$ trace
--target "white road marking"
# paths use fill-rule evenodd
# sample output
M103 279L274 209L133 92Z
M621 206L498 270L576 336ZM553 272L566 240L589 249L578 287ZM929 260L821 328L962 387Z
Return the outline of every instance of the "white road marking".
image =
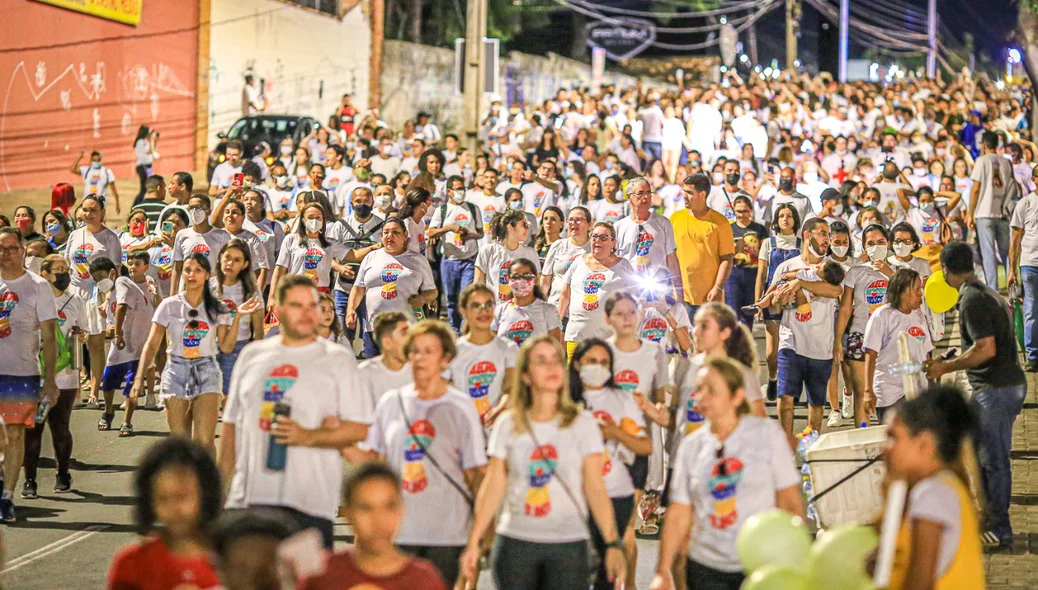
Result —
M5 574L43 558L58 552L65 548L84 540L103 530L108 528L112 525L95 525L88 526L84 531L79 531L10 561L0 574Z

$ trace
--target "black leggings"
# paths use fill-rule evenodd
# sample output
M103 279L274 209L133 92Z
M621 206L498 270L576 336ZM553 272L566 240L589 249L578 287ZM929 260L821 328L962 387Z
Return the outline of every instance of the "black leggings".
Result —
M49 425L57 466L57 472L66 474L73 448L73 438L69 427L71 411L76 401L78 393L77 389L63 389L60 393L57 403L48 413L45 422L25 430L24 453L24 462L25 476L27 480L35 480L37 476L37 468L41 450L44 425Z
M148 166L138 165L136 168L136 172L139 178L140 184L139 192L135 198L133 205L134 207L143 199L146 192L145 183L148 176Z
M564 543L540 543L523 541L499 535L495 540L491 558L492 578L498 590L569 590L588 587L587 556L587 543L583 541Z
M423 546L401 545L397 547L404 553L429 561L435 568L443 579L446 588L453 588L460 574L460 558L466 546Z
M739 590L744 580L744 574L737 572L723 572L706 566L692 560L687 559L686 580L688 590Z
M592 540L599 557L599 566L596 580L592 587L596 590L610 590L614 585L608 581L605 562L605 556L606 550L605 541L598 527L593 518L589 518ZM633 495L619 498L611 498L618 537L622 540L629 524L634 508Z

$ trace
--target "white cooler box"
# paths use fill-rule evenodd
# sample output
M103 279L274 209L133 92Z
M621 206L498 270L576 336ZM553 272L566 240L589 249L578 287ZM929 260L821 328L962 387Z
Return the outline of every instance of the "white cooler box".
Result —
M866 460L881 456L886 440L886 426L832 432L821 435L806 453L814 493L817 495L865 464ZM880 516L883 509L881 486L886 470L885 463L879 459L822 497L815 506L823 528L830 528L847 523L865 524L873 522Z

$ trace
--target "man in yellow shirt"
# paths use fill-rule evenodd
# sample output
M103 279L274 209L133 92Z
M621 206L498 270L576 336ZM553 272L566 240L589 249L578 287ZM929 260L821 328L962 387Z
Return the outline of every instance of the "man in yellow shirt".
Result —
M711 189L711 183L707 174L697 173L686 178L682 184L686 209L675 211L670 218L674 232L678 262L681 270L685 304L691 320L699 306L712 301L724 302L724 286L732 268L735 250L733 233L730 224L723 214L707 207L707 197Z

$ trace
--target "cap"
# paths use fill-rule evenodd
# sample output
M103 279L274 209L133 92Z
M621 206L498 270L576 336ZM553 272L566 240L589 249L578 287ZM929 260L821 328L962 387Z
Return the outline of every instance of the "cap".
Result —
M835 189L830 187L825 189L820 196L820 200L824 202L830 200L843 200L843 195L839 191Z

